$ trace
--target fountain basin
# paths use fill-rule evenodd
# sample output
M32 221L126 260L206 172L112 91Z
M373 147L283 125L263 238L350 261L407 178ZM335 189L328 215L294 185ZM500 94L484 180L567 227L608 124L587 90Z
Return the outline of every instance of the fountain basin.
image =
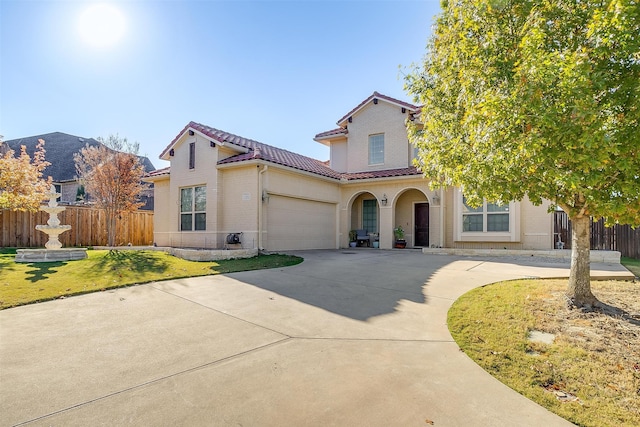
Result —
M15 258L15 262L27 263L48 262L53 262L78 260L87 258L87 248L63 248L61 249L18 249Z

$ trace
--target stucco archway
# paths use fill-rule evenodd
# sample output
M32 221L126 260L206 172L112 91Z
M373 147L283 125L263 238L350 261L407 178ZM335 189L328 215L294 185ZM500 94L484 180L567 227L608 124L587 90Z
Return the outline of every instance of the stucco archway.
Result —
M377 236L380 230L380 216L381 199L375 194L369 191L359 191L350 196L348 203L346 223L348 230L365 230L371 235L371 242L377 241Z
M413 187L409 187L403 189L394 195L391 203L392 211L392 230L399 226L402 227L405 233L405 238L408 247L428 247L434 240L432 229L434 221L431 214L433 203L430 199L428 193L422 189Z

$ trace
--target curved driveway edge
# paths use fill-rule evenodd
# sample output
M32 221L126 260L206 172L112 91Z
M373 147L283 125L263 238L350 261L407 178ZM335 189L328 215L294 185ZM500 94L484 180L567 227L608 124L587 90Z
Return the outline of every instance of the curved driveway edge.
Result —
M538 262L534 259L487 259L424 255L412 250L343 250L296 252L306 260L294 267L160 282L0 311L0 425L125 425L364 426L492 426L563 426L572 425L496 381L459 350L446 327L446 313L455 299L472 288L497 281L526 277L567 277L569 264ZM627 271L619 265L592 264L593 274L622 275Z

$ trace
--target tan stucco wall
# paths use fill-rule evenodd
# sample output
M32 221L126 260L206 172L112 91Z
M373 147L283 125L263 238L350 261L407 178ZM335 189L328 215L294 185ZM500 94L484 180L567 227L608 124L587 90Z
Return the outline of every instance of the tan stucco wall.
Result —
M522 249L554 249L553 236L553 214L547 212L551 202L545 201L541 206L534 206L530 201L526 197L521 204L521 221Z
M402 168L408 167L409 147L405 122L407 114L401 114L401 108L381 100L377 105L370 103L351 118L353 122L348 124L348 172ZM369 166L368 161L368 139L370 135L384 133L384 164L373 165Z
M220 188L219 196L220 218L218 231L220 248L224 246L226 235L232 233L242 232L243 248L258 248L258 206L262 203L258 182L260 168L255 164L239 167L227 168L220 170Z
M348 157L347 144L347 139L336 141L332 141L330 147L330 167L335 170L339 172L343 173L347 172L348 168L347 155Z
M310 199L335 203L339 201L340 195L340 187L338 182L334 180L326 180L314 176L293 171L280 169L270 166L266 173L264 184L264 189L269 193L294 197L300 197Z
M154 221L154 243L159 246L170 246L170 235L168 232L170 229L170 211L171 207L170 198L170 185L168 178L154 182L154 196L155 200Z
M174 156L170 158L171 166L171 176L168 200L165 204L156 204L156 212L166 208L166 218L162 218L164 228L156 228L156 238L162 240L162 245L178 247L214 248L219 246L217 201L218 197L218 170L213 166L217 164L219 147L210 147L210 140L197 134L192 136L185 134L177 142L174 147ZM199 186L207 186L207 220L206 231L180 231L180 189L184 187ZM189 170L189 145L192 141L196 143L195 168ZM166 235L160 238L160 232Z

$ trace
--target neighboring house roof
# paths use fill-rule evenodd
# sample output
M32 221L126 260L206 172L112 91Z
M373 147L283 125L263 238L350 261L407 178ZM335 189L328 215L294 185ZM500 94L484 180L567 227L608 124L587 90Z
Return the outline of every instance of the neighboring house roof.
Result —
M354 108L337 121L338 126L345 127L347 121L349 117L354 115L367 105L367 104L375 99L383 100L390 103L395 104L401 107L406 108L412 112L418 111L420 107L385 95L381 94L374 90L373 94L364 100Z
M43 172L43 177L51 176L54 182L60 182L71 181L76 179L76 170L73 155L78 152L87 145L92 146L97 146L101 143L92 138L85 138L58 132L51 133L10 140L5 142L17 155L20 153L21 145L25 146L28 154L33 157L39 139L45 140L45 159L51 163ZM147 173L156 169L147 157L138 156Z

